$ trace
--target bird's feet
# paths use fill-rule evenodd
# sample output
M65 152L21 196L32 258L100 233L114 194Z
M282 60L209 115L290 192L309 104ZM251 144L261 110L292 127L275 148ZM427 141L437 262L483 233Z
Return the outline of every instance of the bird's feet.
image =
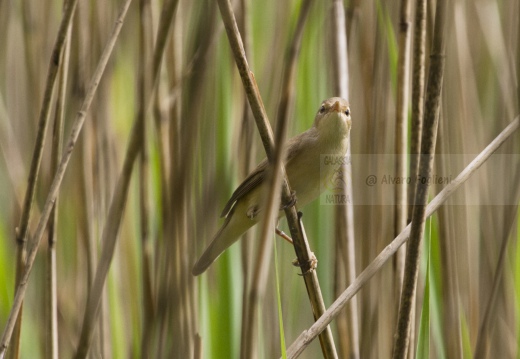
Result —
M291 193L290 197L287 202L282 205L280 209L280 210L284 210L293 206L297 203L296 191L291 191Z
M306 265L306 267L308 267L309 268L305 270L302 275L305 275L314 271L317 267L318 261L314 253L312 252L311 251L311 256ZM292 261L293 266L299 267L303 269L304 265L300 264L297 258L296 259Z
M254 220L256 216L257 216L260 211L258 206L256 205L252 205L254 206L249 207L246 213L247 217L251 220Z

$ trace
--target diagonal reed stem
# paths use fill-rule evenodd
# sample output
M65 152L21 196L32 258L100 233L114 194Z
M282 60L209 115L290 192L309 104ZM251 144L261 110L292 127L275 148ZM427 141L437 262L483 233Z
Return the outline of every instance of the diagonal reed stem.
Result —
M320 318L309 329L304 331L293 343L288 349L287 354L288 358L297 358L303 351L340 313L348 302L384 265L408 239L410 235L411 225L410 223L392 242L383 249L380 253L365 269L356 279L334 302ZM484 164L490 157L520 126L520 117L516 117L469 165L454 179L436 195L426 208L426 217L430 216L461 186Z
M278 108L275 147L275 160L268 184L269 192L264 206L265 210L264 218L261 229L261 240L253 273L247 308L245 325L247 325L244 347L243 357L253 357L257 351L255 337L257 333L259 306L263 300L269 271L270 255L272 251L274 227L279 206L281 175L281 164L285 154L283 145L285 141L289 114L290 109L294 101L296 71L303 33L313 0L304 0L300 12L295 30L284 61L281 97Z
M162 60L167 38L172 22L171 20L178 4L178 0L171 0L163 5L153 57L152 73L150 81L150 91L143 93L144 102L139 102L138 116L134 122L126 152L122 170L117 182L111 202L109 211L105 226L103 230L101 242L103 246L95 277L88 297L83 319L82 330L75 358L86 358L94 332L94 325L98 312L105 281L111 264L129 188L130 179L134 164L143 144L141 130L143 124L139 121L144 121L144 114L149 109L157 83ZM130 0L125 6L130 4Z
M218 4L239 72L250 105L268 158L271 164L276 162L274 151L273 134L253 75L250 69L244 52L241 38L232 8L229 0L218 0ZM302 271L312 308L315 321L326 311L317 276L316 271L310 271L310 261L312 253L304 236L295 206L284 209L298 259L302 266ZM331 330L329 328L319 337L325 359L337 357ZM280 170L284 177L282 191L282 203L289 203L291 199L291 193L283 165L281 163Z
M27 260L16 291L12 307L0 343L0 358L3 358L6 350L9 345L14 326L21 308L27 287L29 278L43 234L45 230L65 173L73 151L94 96L121 29L126 12L130 4L131 0L127 0L124 5L120 13L108 42L104 50L87 92L83 103L72 126L69 138L60 163L58 167L44 206L37 228L34 238L32 247L28 250Z
M18 287L22 278L25 267L26 259L26 251L27 235L32 206L34 199L39 172L41 164L52 100L54 89L62 59L63 49L65 45L68 31L76 8L77 0L69 0L64 5L63 17L58 32L51 57L49 65L42 105L39 116L38 123L38 129L29 172L28 183L24 199L24 202L19 224L16 230L17 253L16 256L16 275L15 286ZM21 323L22 315L19 315L14 330L13 344L11 350L11 358L18 358L19 354L19 345L21 330ZM23 312L23 303L21 303L20 312ZM2 348L0 348L0 353L2 352Z
M395 336L393 356L394 359L406 357L409 344L411 320L415 299L417 278L419 270L420 246L424 232L424 226L426 218L426 210L429 186L429 181L417 181L415 201L412 218L410 239L408 243L397 326ZM445 57L444 59L445 37L446 1L438 0L436 10L435 31L433 40L428 81L426 92L424 123L421 141L421 155L419 163L419 178L426 179L431 178L440 111L440 103L443 84Z
M47 358L58 359L58 304L57 281L57 271L56 248L58 224L58 196L49 221L48 231L47 272L46 280L47 284L46 306L48 315L46 319L48 341L47 354ZM61 60L62 64L59 71L59 76L55 116L53 130L52 146L51 171L54 174L59 163L63 147L63 139L66 91L70 53L70 26Z

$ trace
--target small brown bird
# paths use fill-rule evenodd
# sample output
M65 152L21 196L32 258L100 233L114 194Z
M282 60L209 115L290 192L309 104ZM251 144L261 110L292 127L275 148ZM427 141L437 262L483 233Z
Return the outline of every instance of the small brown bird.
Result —
M326 187L327 182L340 165L341 161L335 166L328 165L322 166L322 155L341 156L346 155L351 124L350 109L347 101L337 96L323 101L315 117L314 125L308 130L290 139L286 145L286 158L284 162L291 189L296 193L298 207L301 208L318 197ZM247 177L234 192L222 211L221 217L225 217L224 223L200 258L195 264L192 270L193 275L200 275L230 246L239 239L241 235L258 222L259 205L261 204L264 184L268 167L268 162L265 158ZM280 211L279 218L284 214Z

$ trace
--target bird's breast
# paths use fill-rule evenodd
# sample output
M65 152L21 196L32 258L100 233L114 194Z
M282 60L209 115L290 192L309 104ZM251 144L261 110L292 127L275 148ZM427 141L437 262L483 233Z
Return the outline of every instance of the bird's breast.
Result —
M346 153L348 144L347 139L340 141L333 143L317 143L312 147L305 150L306 153L295 158L286 165L286 169L292 191L296 191L297 203L300 208L317 198L328 186L330 180L338 170ZM333 161L328 160L333 159Z

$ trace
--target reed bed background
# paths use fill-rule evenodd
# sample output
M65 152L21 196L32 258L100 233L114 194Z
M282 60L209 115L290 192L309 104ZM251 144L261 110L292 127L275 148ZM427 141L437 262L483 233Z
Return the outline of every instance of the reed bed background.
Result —
M264 267L265 283L255 281L260 228L251 231L199 277L191 276L191 267L220 225L219 213L234 189L265 154L242 84L221 15L223 1L144 0L132 2L124 18L126 1L66 1L45 0L36 2L0 1L0 310L0 327L5 341L18 276L24 273L23 257L35 256L20 314L22 332L12 331L7 357L200 358L276 358L315 322L304 281L292 264L295 249L277 237ZM317 277L327 308L411 220L413 185L395 185L415 176L416 111L424 108L424 100L413 96L417 83L412 84L417 6L425 3L425 76L427 80L437 7L434 2L411 1L407 15L402 1L237 1L232 3L248 61L274 132L285 115L288 138L311 127L321 100L338 95L348 97L352 113L350 160L352 192L349 202L353 223L323 196L303 210L303 222L311 249L318 259ZM518 205L520 200L520 135L517 130L426 223L407 357L432 358L513 358L519 356L520 264ZM429 199L441 191L519 114L520 10L519 1L456 1L446 2L444 77ZM388 358L393 354L406 249L402 249L368 281L330 326L337 357ZM51 188L59 162L70 157L60 188ZM314 358L323 356L319 341L313 341L300 357ZM45 219L53 191L57 194L56 209L47 227ZM342 30L348 44L347 61L338 52ZM70 38L63 19L71 14ZM70 132L78 134L77 141L70 141ZM98 66L106 54L106 69ZM403 53L410 57L400 68ZM28 188L34 183L34 201ZM284 218L280 227L288 233ZM403 41L407 29L409 45Z

